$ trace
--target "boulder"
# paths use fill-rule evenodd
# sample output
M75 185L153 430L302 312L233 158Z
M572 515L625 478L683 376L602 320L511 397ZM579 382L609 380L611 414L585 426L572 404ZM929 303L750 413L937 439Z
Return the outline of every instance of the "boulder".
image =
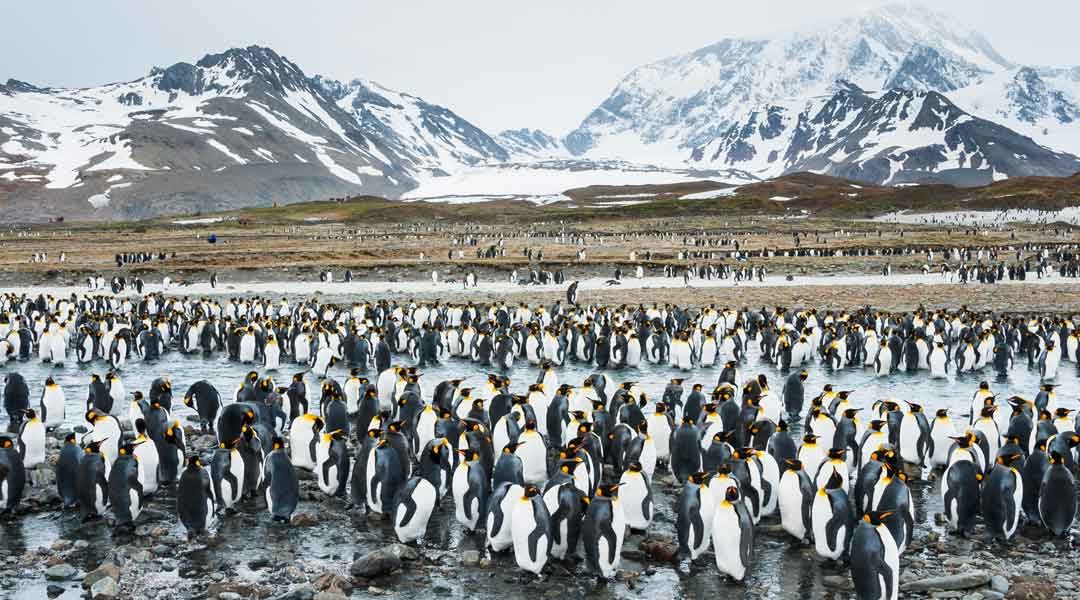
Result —
M389 548L384 548L370 552L355 561L350 565L350 573L353 577L357 577L369 579L386 575L396 570L401 568L402 562Z

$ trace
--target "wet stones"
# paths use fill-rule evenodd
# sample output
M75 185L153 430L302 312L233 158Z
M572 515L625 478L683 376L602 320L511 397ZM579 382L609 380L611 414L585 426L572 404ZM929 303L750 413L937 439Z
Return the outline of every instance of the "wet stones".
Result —
M970 571L963 573L938 577L926 578L908 582L900 586L901 591L908 592L931 592L965 590L985 586L990 582L991 576L983 571Z
M74 579L77 575L79 571L74 567L66 563L59 564L48 567L45 571L45 578L50 581L66 581Z
M369 579L386 575L401 568L402 562L388 547L370 552L355 561L350 565L350 573L353 577Z
M92 589L97 582L106 578L111 579L115 582L120 580L120 570L118 566L111 562L107 562L102 564L97 568L87 573L83 580L82 585L83 589Z

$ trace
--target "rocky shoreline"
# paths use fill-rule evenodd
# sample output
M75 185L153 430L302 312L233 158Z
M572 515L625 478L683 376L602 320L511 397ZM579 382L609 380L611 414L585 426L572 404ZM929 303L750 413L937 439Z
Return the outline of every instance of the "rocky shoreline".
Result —
M441 597L571 598L652 597L704 598L715 592L699 587L720 580L709 555L692 564L678 562L672 508L677 491L668 473L657 470L653 491L661 496L656 520L648 536L629 535L623 549L623 567L614 582L601 587L581 562L551 562L538 582L514 567L512 557L484 552L482 535L463 537L459 528L434 518L422 548L399 545L387 520L350 509L345 501L323 495L309 475L301 481L301 508L290 525L271 525L261 500L244 502L239 513L221 516L218 530L207 538L189 543L175 515L172 496L165 492L152 499L140 517L133 537L114 538L107 519L84 523L60 510L51 470L39 470L17 514L0 523L6 539L0 553L0 589L15 590L14 598L186 598L308 600L337 600L350 597L412 598L417 594L437 594ZM928 510L939 498L934 482L920 481L911 484L918 513L913 543L901 560L901 597L971 600L1021 600L1080 599L1080 573L1076 572L1073 545L1080 542L1080 532L1065 540L1053 539L1037 526L1023 527L1009 546L986 542L981 527L967 540L943 531L941 515ZM750 598L801 598L810 589L813 596L838 600L853 597L849 572L840 565L820 562L811 548L792 540L772 518L759 525L758 549L781 555L783 560L754 566L747 584L724 583L724 590L741 590ZM812 582L777 589L768 583L766 569L792 570ZM185 429L193 451L210 452L215 440L188 425ZM58 453L60 430L49 439L49 465ZM448 505L438 510L449 517Z

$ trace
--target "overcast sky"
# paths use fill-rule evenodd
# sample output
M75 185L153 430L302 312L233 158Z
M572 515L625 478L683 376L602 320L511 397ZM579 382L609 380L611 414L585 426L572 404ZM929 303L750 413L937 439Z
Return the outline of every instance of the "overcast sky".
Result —
M120 0L47 0L15 3L4 9L0 50L0 81L10 77L48 86L89 86L141 77L153 66L188 61L234 46L266 45L295 61L309 76L318 73L341 79L363 77L447 106L491 133L510 127L540 127L560 136L576 126L634 66L704 46L726 37L759 35L833 19L882 2L841 0L460 0L310 0L186 0L175 2ZM1080 19L1080 2L1069 0L934 0L927 3L982 32L1005 57L1020 64L1080 64L1080 38L1074 30Z

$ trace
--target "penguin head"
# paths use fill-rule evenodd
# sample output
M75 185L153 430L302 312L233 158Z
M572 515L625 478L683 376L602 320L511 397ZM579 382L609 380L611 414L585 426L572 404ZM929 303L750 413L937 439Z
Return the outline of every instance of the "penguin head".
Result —
M91 454L100 453L100 448L103 443L109 439L104 440L94 441L88 442L84 447L85 454ZM5 438L4 440L0 441L0 447L11 447L10 440Z
M996 460L997 464L1002 465L1007 467L1011 467L1016 461L1022 457L1022 453L1007 453L999 456Z
M503 449L503 453L508 454L514 454L517 448L521 446L522 444L518 442L508 442Z
M464 450L458 450L458 452L462 457L465 462L474 462L479 460L479 453L472 449L466 449ZM380 441L380 446L382 443Z
M64 441L65 445L73 444L77 443L77 438L75 433L70 433L65 436Z
M728 486L725 492L725 496L724 501L728 504L733 504L739 501L740 495L739 488L732 486Z
M908 405L911 414L918 414L922 412L922 406L913 402L905 401Z
M609 498L614 499L618 498L618 489L621 484L617 483L615 484L599 485L596 492L597 497Z
M1049 465L1061 465L1065 464L1063 455L1056 451L1052 451L1050 455L1049 460Z
M819 437L811 433L807 433L809 434L804 435L803 439L804 445L815 446Z
M830 448L828 451L828 458L835 461L844 461L846 456L846 448Z
M540 490L537 486L533 485L527 485L524 489L524 494L521 499L524 501L530 501L531 499L540 495Z
M202 468L203 464L200 457L197 455L192 455L186 458L186 466L188 469L197 470Z
M46 387L55 387L56 384L52 376L48 376L45 383Z
M126 441L119 445L118 452L120 456L129 456L134 455L135 449L137 444L130 440Z
M837 469L834 468L825 486L824 490L830 490L841 489L844 484L843 478L840 474Z
M272 440L272 450L283 450L285 447L285 442L283 438L275 435Z
M938 409L936 412L936 418L939 419L948 419L948 409L942 408L943 409Z
M784 459L784 464L787 469L795 471L801 471L803 468L803 464L800 460L791 458Z
M696 472L689 475L687 479L687 483L701 486L706 485L708 478L708 474L704 472Z
M863 515L863 521L875 527L884 523L884 520L891 516L896 511L869 511Z
M1070 448L1074 448L1080 445L1080 434L1074 433L1076 432L1072 432L1067 435L1067 443Z

